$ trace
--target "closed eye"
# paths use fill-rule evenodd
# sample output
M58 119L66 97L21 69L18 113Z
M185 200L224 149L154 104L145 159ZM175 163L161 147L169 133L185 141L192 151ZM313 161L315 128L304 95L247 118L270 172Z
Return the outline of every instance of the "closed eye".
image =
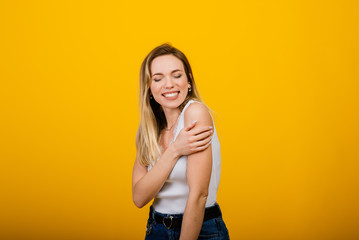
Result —
M157 82L161 80L162 79L152 79L156 82ZM174 76L175 78L179 78L183 75L179 75L178 76Z

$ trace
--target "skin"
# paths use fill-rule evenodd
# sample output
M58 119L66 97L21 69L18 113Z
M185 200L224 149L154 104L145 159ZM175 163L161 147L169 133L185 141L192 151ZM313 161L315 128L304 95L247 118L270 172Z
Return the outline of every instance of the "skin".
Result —
M166 55L155 58L152 62L151 67L152 79L150 87L151 92L154 99L161 105L166 117L167 123L168 128L172 127L175 123L177 119L180 114L178 107L185 99L188 93L188 89L191 85L189 83L182 63L179 59L172 55ZM169 100L165 98L162 94L168 92L172 92L175 91L179 91L179 94L176 100Z
M212 167L212 149L211 145L209 147L202 151L188 155L187 160L187 180L189 187L189 195L187 201L182 224L180 240L189 239L197 239L203 223L204 212L207 199ZM184 115L184 124L187 124L195 119L198 119L198 126L213 126L212 119L207 109L201 103L192 103L187 109Z
M192 103L187 109L184 115L184 123L186 127L181 130L175 142L169 145L169 141L174 137L172 131L162 131L161 135L163 152L160 159L151 170L148 172L146 167L140 165L137 156L134 166L132 183L133 199L136 206L142 207L152 200L161 189L180 156L184 155L188 155L187 166L187 179L189 187L189 196L187 201L183 219L180 239L197 239L202 226L212 166L212 152L210 142L212 133L209 127L213 127L212 119L207 109L202 104L196 103ZM173 128L180 113L179 106L186 99L190 85L186 76L182 62L173 55L164 55L154 59L151 66L151 82L150 89L154 99L161 105L167 120L167 128ZM178 97L174 100L168 100L162 94L170 91L179 91ZM193 123L196 119L197 123Z

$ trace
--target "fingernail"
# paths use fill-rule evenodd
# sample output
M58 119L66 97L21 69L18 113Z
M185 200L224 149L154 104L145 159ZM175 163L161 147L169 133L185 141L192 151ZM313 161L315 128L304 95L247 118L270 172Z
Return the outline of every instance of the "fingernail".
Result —
M209 129L212 129L214 127L210 126Z
M198 121L196 120L191 123L193 124Z
M214 130L209 131L212 133L213 131Z

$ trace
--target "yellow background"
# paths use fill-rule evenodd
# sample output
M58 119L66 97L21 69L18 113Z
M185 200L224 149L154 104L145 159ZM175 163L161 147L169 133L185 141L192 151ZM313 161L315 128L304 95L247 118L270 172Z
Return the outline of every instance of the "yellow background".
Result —
M215 111L215 122L220 139L222 155L222 175L218 198L231 239L262 240L284 240L359 239L359 207L359 74L358 1L348 1L141 1L9 1L0 2L0 159L0 239L84 239L88 240L143 239L149 206L137 210L132 202L131 189L132 168L135 157L135 135L139 121L138 108L138 80L140 64L151 49L165 42L170 42L186 54L193 68L194 76L204 101Z

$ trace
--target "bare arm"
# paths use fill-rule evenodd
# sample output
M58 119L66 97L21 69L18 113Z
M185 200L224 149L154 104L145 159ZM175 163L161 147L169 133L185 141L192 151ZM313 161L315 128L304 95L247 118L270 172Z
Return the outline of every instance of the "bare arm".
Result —
M181 240L196 239L198 238L203 222L206 200L207 202L208 190L210 181L212 166L212 148L211 145L209 147L202 151L188 155L187 164L187 179L189 187L189 195L187 201L183 219L180 237ZM198 126L206 125L213 126L212 119L207 109L199 103L192 103L187 109L185 113L185 124L189 122L194 118L198 119Z
M177 161L179 157L174 148L172 144L171 144L162 155L159 160L151 170L152 171L147 172L147 168L139 164L138 158L137 156L133 167L132 184L133 200L136 206L140 208L144 206L153 199L160 190L165 182Z
M132 180L132 185L133 201L137 207L141 208L151 201L161 189L180 156L190 154L208 148L211 134L208 127L193 127L198 124L192 121L192 124L186 124L189 126L183 129L182 129L174 143L170 144L159 160L151 170L147 172L147 168L139 164L138 154L136 158L133 169Z

